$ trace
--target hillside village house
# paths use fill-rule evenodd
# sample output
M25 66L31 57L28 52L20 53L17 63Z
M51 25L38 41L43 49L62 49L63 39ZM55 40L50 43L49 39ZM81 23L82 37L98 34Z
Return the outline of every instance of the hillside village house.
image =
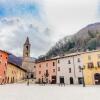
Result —
M62 57L61 56L58 60L57 58L57 83L60 84L69 84L67 85L72 84L82 84L83 83L83 79L81 67L83 66L81 55L78 53L74 53L72 54L67 54L66 56Z
M79 52L68 54L62 57L58 57L53 59L49 59L44 61L36 62L35 70L36 72L36 81L40 83L47 82L45 83L64 84L83 84L83 78L84 76L84 81L86 85L91 85L100 84L100 50L92 50L94 51Z
M49 60L42 61L38 62L40 61L36 62L35 68L36 66L36 82L39 83L45 83L52 84L56 84L57 78L56 79L57 72L56 68L57 70L57 60L55 59L51 59Z
M84 69L84 74L85 84L87 85L91 85L100 84L100 50L95 50L93 51L88 51L81 54L82 55L83 63L85 68Z
M36 60L36 62L34 58L30 57L30 46L29 38L27 38L23 49L23 57L16 57L12 55L10 60L9 58L11 54L6 52L2 50L0 50L0 84L12 83L16 82L21 81L26 78L30 78L36 80L33 82L39 83L56 84L82 84L83 82L83 76L86 85L93 85L100 84L100 50L96 50L83 52L77 52L75 53L67 54L64 56L52 58L50 59L46 59L42 61Z
M8 56L9 54L7 52L0 50L0 84L5 84L6 80L6 76L7 66Z
M21 81L25 79L26 77L26 70L22 69L21 67L14 63L10 61L8 63L7 72L6 73L7 79L6 83L13 83Z

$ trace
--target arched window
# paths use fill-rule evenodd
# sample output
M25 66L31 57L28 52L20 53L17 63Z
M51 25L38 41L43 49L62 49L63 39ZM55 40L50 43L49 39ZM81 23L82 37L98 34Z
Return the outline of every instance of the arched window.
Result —
M26 47L27 51L29 49L27 45Z

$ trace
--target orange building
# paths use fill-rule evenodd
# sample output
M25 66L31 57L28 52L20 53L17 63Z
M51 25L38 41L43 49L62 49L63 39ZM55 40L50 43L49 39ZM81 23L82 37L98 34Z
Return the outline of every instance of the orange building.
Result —
M6 80L6 74L7 68L8 54L7 52L0 50L0 84L5 84Z
M52 84L56 84L56 81L57 77L56 79L57 75L56 77L57 73L57 69L56 71L57 67L57 60L55 59L52 59L43 61L38 62L40 61L36 62L36 82L39 83L45 83Z

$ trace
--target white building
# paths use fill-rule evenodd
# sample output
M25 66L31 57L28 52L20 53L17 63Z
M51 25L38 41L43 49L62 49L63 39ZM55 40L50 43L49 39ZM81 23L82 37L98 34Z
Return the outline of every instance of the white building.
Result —
M81 56L79 53L72 53L74 54L69 54L65 56L58 59L57 60L57 82L58 84L62 83L69 84L67 85L72 84L82 84L82 79L83 75L82 77L82 72L81 68L83 67Z

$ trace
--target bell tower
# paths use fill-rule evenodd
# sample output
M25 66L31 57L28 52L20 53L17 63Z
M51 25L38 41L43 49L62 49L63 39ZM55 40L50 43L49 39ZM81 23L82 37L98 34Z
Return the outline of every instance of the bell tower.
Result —
M29 41L29 40L28 36L27 38L24 45L23 50L23 58L30 57L30 49L31 45Z

